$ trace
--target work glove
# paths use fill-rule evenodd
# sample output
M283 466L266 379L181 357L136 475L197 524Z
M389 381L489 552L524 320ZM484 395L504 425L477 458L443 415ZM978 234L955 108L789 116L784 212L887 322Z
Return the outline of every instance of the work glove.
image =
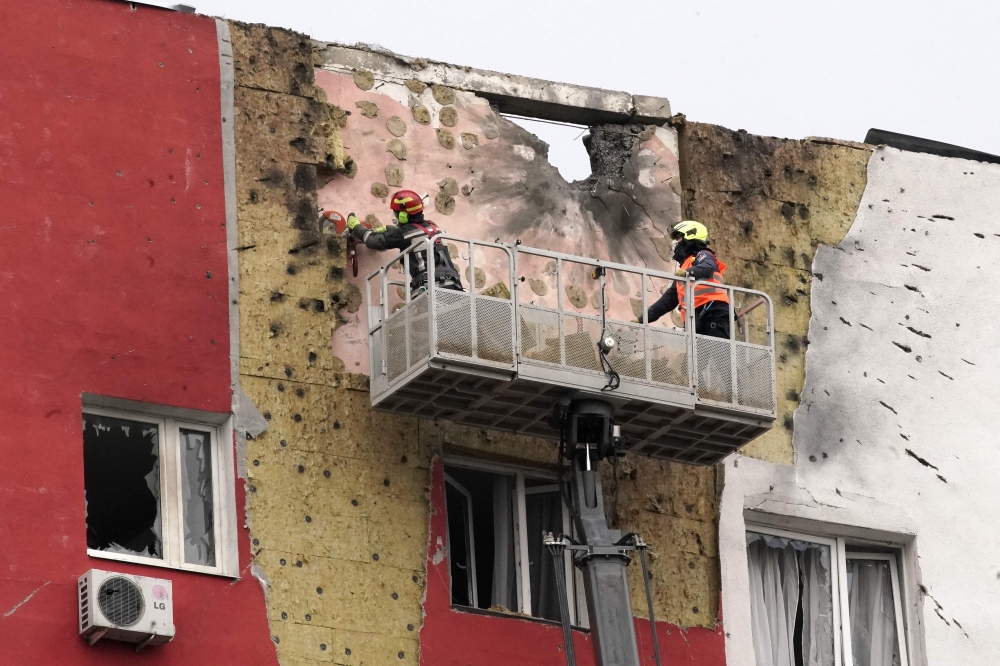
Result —
M688 277L688 272L684 269L679 269L675 270L675 276L685 278L683 277Z
M348 230L352 230L361 224L361 222L353 212L348 215L346 223Z

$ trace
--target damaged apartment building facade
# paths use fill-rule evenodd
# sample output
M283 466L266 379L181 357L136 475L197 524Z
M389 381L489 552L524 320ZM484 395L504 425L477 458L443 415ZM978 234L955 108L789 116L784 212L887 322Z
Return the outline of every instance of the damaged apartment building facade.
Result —
M639 448L601 469L609 523L649 542L652 627L639 566L627 568L640 662L654 664L653 631L666 664L982 664L998 657L999 542L988 527L999 505L991 427L996 396L992 285L1000 241L1000 168L987 156L815 138L775 139L686 120L664 99L542 81L312 40L291 32L111 0L39 0L2 9L11 37L0 44L0 161L4 406L0 607L5 664L127 664L561 664L567 661L557 591L541 532L572 531L556 482L556 442L450 419L371 408L383 370L371 363L373 293L367 277L395 256L358 247L356 274L347 239L320 211L354 212L372 227L390 224L389 196L402 187L427 195L428 217L450 235L502 249L515 244L672 275L670 227L684 218L708 224L729 284L769 294L773 309L773 423L740 450L708 465L653 459ZM80 639L79 577L91 569L170 581L174 640L139 652L119 641ZM603 307L595 279L525 262L516 273L451 239L449 248L468 291L498 302L525 297L593 318ZM521 116L585 126L593 175L569 184L547 160L547 146L508 118ZM596 663L584 594L572 571L566 577L577 664ZM628 323L655 296L608 281L611 318ZM406 288L392 286L387 305L407 303ZM666 319L647 328L670 332Z

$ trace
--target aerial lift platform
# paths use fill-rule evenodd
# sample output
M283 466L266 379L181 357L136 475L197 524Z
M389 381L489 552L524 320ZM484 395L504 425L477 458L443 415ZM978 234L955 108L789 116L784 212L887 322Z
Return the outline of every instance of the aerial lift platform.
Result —
M699 465L713 464L768 430L776 416L773 313L771 300L762 292L725 285L732 307L729 340L695 334L691 303L681 327L635 323L634 300L644 313L666 285L683 279L672 274L531 248L443 236L434 239L458 248L471 276L489 265L490 274L502 276L492 289L471 287L467 292L438 289L430 276L427 291L413 295L408 287L409 265L414 252L426 251L425 243L409 249L367 278L372 407L380 410L553 439L560 433L547 423L557 397L569 393L596 396L613 404L625 450L655 458ZM593 290L605 294L603 318L599 302L589 313L570 301L567 287L584 290L589 279ZM615 390L605 390L609 378L601 360L602 354L620 381ZM598 343L608 334L618 343L606 356L599 351ZM546 300L531 287L545 277ZM684 290L689 301L694 289ZM624 284L629 293L620 296Z
M608 528L601 492L599 461L625 452L696 465L713 465L770 428L776 416L773 305L764 292L713 283L711 287L726 290L731 305L728 340L696 334L692 295L700 282L653 270L521 246L439 235L415 244L366 278L372 406L378 410L558 440L560 487L574 526L573 535L544 535L558 571L570 562L582 571L596 662L600 666L640 666L626 568L634 555L640 555L651 622L653 614L644 544L640 536ZM684 282L685 319L648 324L637 322L664 290L677 281ZM456 265L463 267L467 291L446 290L435 284L430 243L445 243ZM565 589L560 588L567 663L576 664ZM427 287L414 291L409 267L416 260L428 265Z

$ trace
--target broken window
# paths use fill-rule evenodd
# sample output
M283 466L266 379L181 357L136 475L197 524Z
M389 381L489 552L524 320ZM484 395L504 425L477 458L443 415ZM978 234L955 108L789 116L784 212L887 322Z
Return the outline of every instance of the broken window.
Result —
M895 554L847 551L844 539L830 539L767 529L756 529L746 534L750 589L751 621L757 666L907 666L900 596Z
M134 413L87 408L83 415L84 474L88 551L92 556L220 573L223 557L220 548L220 460L217 427Z
M455 462L445 467L451 595L453 605L502 612L518 612L555 621L561 620L556 583L556 566L542 541L542 531L571 534L570 522L554 479L541 477L532 472L502 468L484 469L473 464ZM586 626L586 615L582 592L582 581L572 567L567 553L564 565L572 624Z
M182 487L185 563L215 567L215 552L214 499L211 446L211 434L207 432L181 428L180 433L181 453Z
M159 424L92 414L84 414L84 462L88 545L90 549L162 559L162 543L159 440Z

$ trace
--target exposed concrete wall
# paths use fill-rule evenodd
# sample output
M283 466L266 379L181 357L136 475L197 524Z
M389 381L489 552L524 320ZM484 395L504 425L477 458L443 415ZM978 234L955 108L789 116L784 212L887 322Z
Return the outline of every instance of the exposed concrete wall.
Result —
M987 662L1000 658L995 628L1000 620L1000 593L995 555L1000 542L989 526L1000 507L1000 492L995 480L996 450L992 433L1000 395L996 380L1000 365L992 345L998 334L994 274L1000 259L1000 166L880 148L871 158L864 198L848 235L835 247L819 247L812 270L824 278L814 284L803 405L795 412L795 467L736 458L726 463L721 530L723 583L729 664L752 664L743 531L745 510L799 523L801 529L901 543L904 547L904 599L908 615L911 664Z
M545 159L546 145L498 115L485 100L470 92L380 80L371 72L318 72L313 86L313 52L299 35L233 24L237 83L236 95L242 388L269 422L269 429L246 443L250 485L249 515L259 576L267 583L269 619L283 665L333 660L346 663L417 663L427 573L430 465L435 451L460 451L521 464L551 466L557 457L554 445L496 432L482 432L370 412L367 382L366 324L358 284L345 269L345 240L323 231L316 222L318 206L389 220L387 167L399 167L403 186L432 194L429 216L451 232L491 240L497 237L635 264L670 268L666 229L680 214L676 137L673 129L631 125L605 126L594 131L599 176L577 184L566 183ZM621 527L640 529L653 546L653 571L658 620L684 626L715 626L718 616L715 471L639 460L624 464L616 515ZM361 248L361 276L394 254L375 255ZM639 571L632 567L636 615L646 615ZM406 133L395 137L386 122L395 115L405 124ZM691 641L717 641L714 630L684 636ZM406 150L405 161L386 149L396 137ZM476 282L487 289L499 280L488 269ZM416 122L415 107L426 108L428 124ZM582 309L593 309L591 285L588 289Z
M743 454L785 464L792 462L792 413L798 406L803 384L812 281L811 262L818 246L839 244L854 218L866 183L865 169L872 147L823 139L791 140L757 136L712 125L685 122L682 116L673 123L678 126L685 218L698 220L710 226L714 248L728 265L727 282L768 292L775 304L778 417L772 430L746 447Z

